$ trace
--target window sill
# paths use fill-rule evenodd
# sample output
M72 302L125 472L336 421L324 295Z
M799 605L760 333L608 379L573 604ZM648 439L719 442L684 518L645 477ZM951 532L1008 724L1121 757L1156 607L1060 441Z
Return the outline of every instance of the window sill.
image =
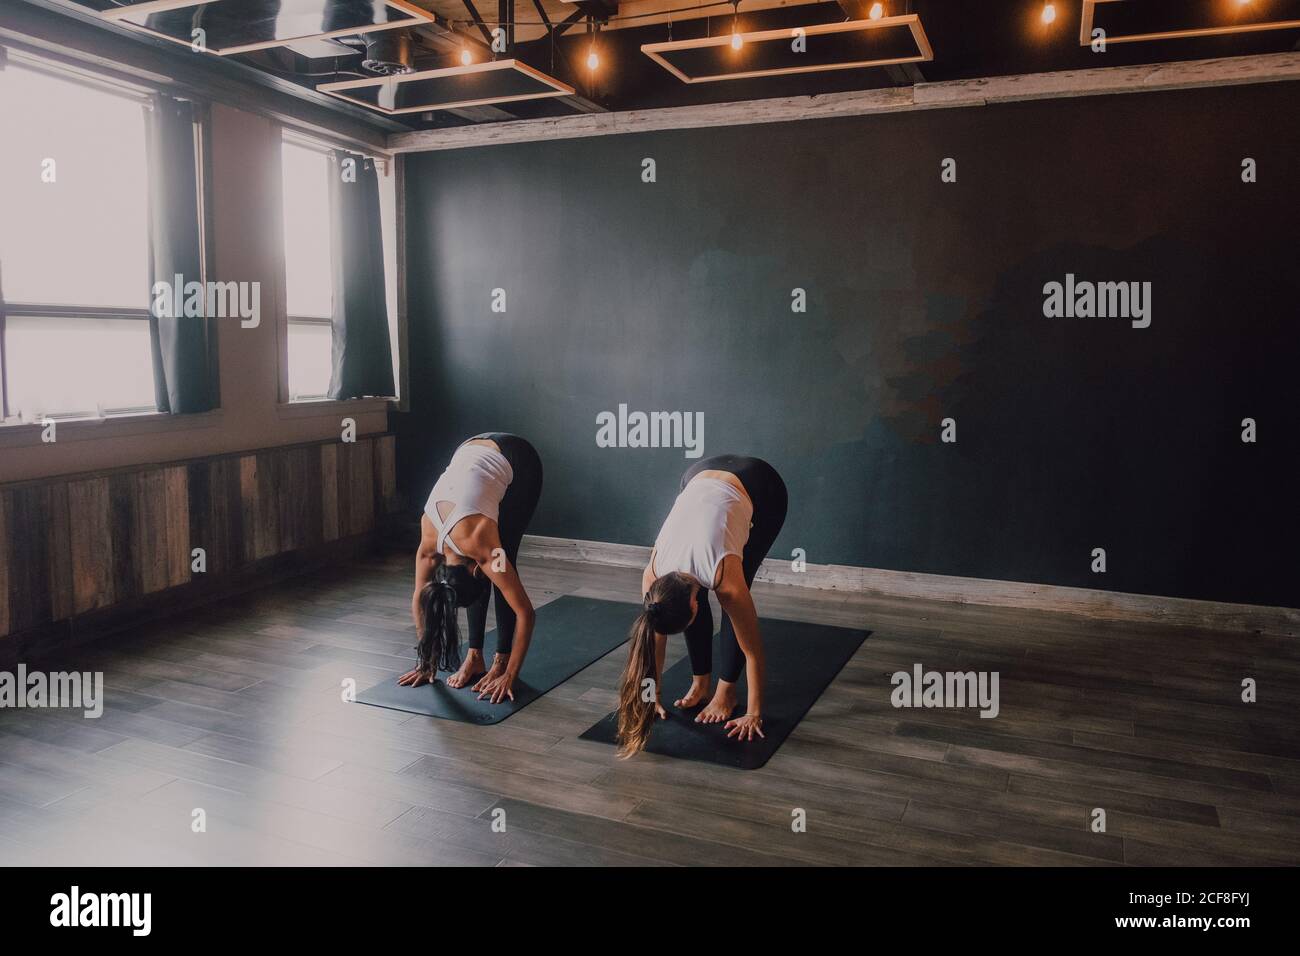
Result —
M222 412L218 410L202 413L175 415L158 412L100 418L56 421L56 443L96 440L173 432L215 427L221 422ZM43 445L42 436L46 425L39 423L0 425L0 448L12 448Z
M392 398L365 398L348 400L314 399L287 402L278 404L276 408L277 416L282 420L292 420L310 418L330 418L334 419L361 414L385 412L396 405L397 400Z

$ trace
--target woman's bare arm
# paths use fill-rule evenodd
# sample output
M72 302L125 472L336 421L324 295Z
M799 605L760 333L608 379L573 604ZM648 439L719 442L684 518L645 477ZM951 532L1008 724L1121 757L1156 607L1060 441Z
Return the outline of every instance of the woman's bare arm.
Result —
M641 593L642 597L649 592L650 587L657 577L654 571L654 560L655 554L653 550L648 562L643 572Z
M512 685L524 663L530 644L535 622L535 611L514 565L510 562L501 546L495 525L487 525L471 546L471 555L478 564L480 570L500 592L516 615L515 631L509 659L504 673L499 680L484 683L481 688L495 704L507 696L513 699Z
M418 635L421 627L420 614L420 594L431 579L441 555L437 551L437 533L427 516L422 516L421 526L422 534L415 562L415 582L411 605L412 619ZM399 676L398 683L404 686L418 687L433 680L433 669L429 662L417 663L417 667Z
M748 688L748 701L745 716L740 721L761 719L765 669L765 657L759 629L759 620L749 587L745 580L740 560L733 554L724 559L721 580L716 590L722 608L730 618L737 641L746 658L746 672ZM738 721L730 721L729 726ZM749 739L742 734L742 739Z
M426 514L421 520L421 541L417 552L415 564L415 583L412 601L412 616L417 629L420 625L419 618L419 594L432 578L433 573L441 557L437 549L437 531Z

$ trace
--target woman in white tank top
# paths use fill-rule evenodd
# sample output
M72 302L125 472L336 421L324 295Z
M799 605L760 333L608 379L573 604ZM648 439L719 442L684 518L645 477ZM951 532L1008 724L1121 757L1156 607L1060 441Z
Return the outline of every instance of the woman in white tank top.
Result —
M494 703L513 698L512 686L523 664L531 640L535 613L516 571L517 550L542 491L542 466L538 454L526 440L506 433L486 433L461 444L429 495L421 521L422 539L417 555L412 613L420 637L417 666L399 678L401 685L417 687L435 681L438 671L447 671L446 684L453 688L469 687ZM483 652L489 596L494 594L498 645L490 668ZM469 625L468 650L463 661L460 656L457 607L466 607Z
M693 673L692 684L674 706L684 709L701 708L694 719L705 724L725 722L726 736L748 741L762 736L764 656L750 585L784 523L788 501L785 484L772 466L758 458L724 455L698 461L683 475L679 494L660 531L642 579L643 611L633 626L629 641L629 659L622 678L618 721L620 754L625 757L644 749L656 716L667 716L660 699L651 704L643 700L644 680L653 679L658 699L667 635L684 631ZM718 686L710 698L712 675L712 616L707 591L716 592L723 612ZM732 717L738 703L736 687L742 668L746 673L749 700L741 716Z

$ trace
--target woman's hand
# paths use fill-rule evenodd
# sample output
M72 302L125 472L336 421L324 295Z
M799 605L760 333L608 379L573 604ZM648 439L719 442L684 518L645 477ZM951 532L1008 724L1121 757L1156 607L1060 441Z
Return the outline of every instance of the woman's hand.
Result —
M755 733L759 739L765 737L761 729L761 716L754 714L747 714L741 717L730 720L723 726L728 730L727 738L735 737L739 740L749 741L755 739Z
M489 699L490 703L497 704L507 699L514 701L513 688L514 675L507 669L496 675L486 677L474 687L481 692L477 700Z
M667 720L669 715L660 701L656 699L655 706L655 710L657 718Z
M430 684L434 682L435 676L431 669L415 668L405 673L399 677L398 682L399 686L419 687L426 683Z

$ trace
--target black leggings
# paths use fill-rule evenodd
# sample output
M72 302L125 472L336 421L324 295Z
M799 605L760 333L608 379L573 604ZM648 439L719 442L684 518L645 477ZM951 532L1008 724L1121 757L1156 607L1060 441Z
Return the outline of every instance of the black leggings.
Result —
M737 477L753 502L753 515L749 537L741 555L744 580L750 585L781 529L787 513L788 497L784 482L773 467L762 459L731 455L723 455L702 460L691 466L682 476L681 489L699 472L707 470L724 471ZM697 614L684 633L694 675L701 676L712 675L712 643L713 621L707 590L699 593ZM721 681L736 682L744 668L745 657L735 636L733 625L724 610L720 632L721 665L718 676Z
M469 440L492 440L512 467L513 477L499 506L498 530L503 550L511 565L517 567L517 555L522 538L540 497L543 475L541 460L533 446L523 438L505 433L484 433ZM499 589L494 586L484 590L479 599L467 608L468 624L468 647L482 651L484 644L489 594L494 593L497 631L497 653L507 655L511 652L516 623L516 614Z

